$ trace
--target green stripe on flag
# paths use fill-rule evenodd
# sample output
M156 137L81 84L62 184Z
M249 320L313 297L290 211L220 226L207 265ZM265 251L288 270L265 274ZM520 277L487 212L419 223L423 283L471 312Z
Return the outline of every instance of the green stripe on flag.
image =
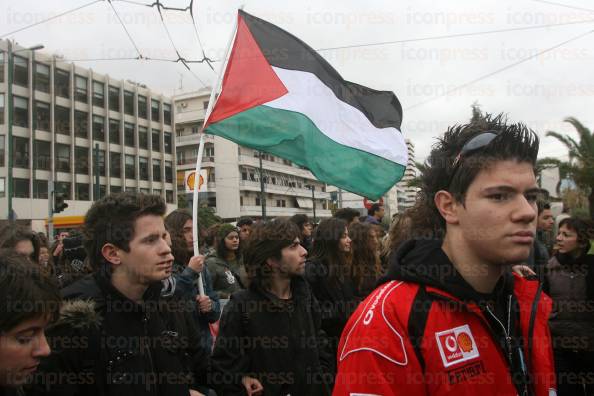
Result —
M397 182L402 178L405 170L404 166L372 154L337 143L323 134L309 118L300 113L263 106L258 106L208 126L205 132L223 137L241 145L264 151L292 161L297 164L306 167L320 180L374 200L378 199Z

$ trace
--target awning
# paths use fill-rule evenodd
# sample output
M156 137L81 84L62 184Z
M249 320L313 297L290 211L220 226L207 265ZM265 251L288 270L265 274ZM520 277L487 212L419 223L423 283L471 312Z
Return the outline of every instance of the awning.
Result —
M306 198L300 198L298 197L296 198L299 208L302 208L313 209L313 203L312 199Z

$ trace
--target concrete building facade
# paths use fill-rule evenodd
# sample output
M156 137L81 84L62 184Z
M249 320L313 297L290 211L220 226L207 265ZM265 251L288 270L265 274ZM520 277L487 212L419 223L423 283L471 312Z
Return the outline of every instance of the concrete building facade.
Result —
M288 161L262 152L262 176L259 167L259 152L216 136L206 135L202 166L208 173L207 192L200 195L201 199L206 201L210 207L215 208L216 214L225 219L231 221L243 216L258 218L262 215L262 204L260 194L260 176L264 179L267 217L290 216L301 213L313 217L314 200L317 220L331 216L329 205L330 194L326 190L326 185L315 178L311 172ZM178 193L180 206L185 206L190 194L183 196L185 190L184 181L186 172L194 170L198 153L199 137L210 95L210 89L206 88L200 91L174 96ZM312 199L311 185L314 189L314 198Z
M79 216L84 214L94 200L109 193L127 190L158 194L164 197L171 211L176 203L174 122L171 99L149 89L141 84L114 79L110 77L65 61L58 57L30 51L17 45L12 47L14 62L12 92L13 103L12 124L12 152L8 153L8 114L9 46L7 41L0 40L0 209L0 219L7 219L7 193L12 190L13 197L12 206L18 219L30 219L34 229L41 229L48 214L48 182L53 180L56 192L64 195L69 206L61 215ZM8 155L13 155L12 184L8 189ZM97 172L99 176L98 192L94 191Z

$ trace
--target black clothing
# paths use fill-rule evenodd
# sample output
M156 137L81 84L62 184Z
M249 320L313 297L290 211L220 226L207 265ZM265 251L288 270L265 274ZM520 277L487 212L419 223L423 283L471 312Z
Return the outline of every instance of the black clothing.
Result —
M21 387L12 388L4 387L0 387L0 396L25 396L25 394L22 389Z
M311 287L314 295L320 304L322 315L322 328L328 336L332 345L333 354L336 354L338 343L343 330L351 314L357 307L360 301L357 295L356 290L349 277L345 277L344 281L330 277L328 264L324 261L313 259L306 263L306 269L305 276Z
M327 341L320 329L320 315L318 306L306 282L300 276L291 280L292 299L282 300L265 290L257 281L251 283L248 289L234 293L224 309L212 358L213 374L209 381L218 394L223 396L246 395L241 380L242 376L250 376L258 379L264 388L263 395L267 396L296 395L319 396L331 394L329 384L334 374L330 368L334 363L334 357L328 353Z
M114 288L107 275L95 274L82 279L63 290L63 297L67 301L62 310L62 318L46 332L53 354L43 360L36 375L33 388L27 395L57 395L64 396L85 395L139 395L188 396L190 387L194 388L205 381L208 358L207 352L199 347L200 343L198 332L191 317L191 309L183 301L160 299L161 281L151 285L146 291L140 304L129 299Z

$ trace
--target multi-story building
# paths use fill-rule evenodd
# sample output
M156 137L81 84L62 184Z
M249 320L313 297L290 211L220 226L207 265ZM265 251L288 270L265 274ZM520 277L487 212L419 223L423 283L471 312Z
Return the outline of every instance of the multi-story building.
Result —
M264 180L266 200L266 215L270 217L289 216L300 213L313 217L314 200L316 219L331 217L329 202L330 195L326 190L326 185L317 180L311 172L288 161L262 152L262 175L260 175L259 152L236 144L227 140L216 136L206 135L203 156L202 168L207 170L208 179L207 186L208 192L201 194L201 199L206 200L209 206L215 208L217 215L228 220L234 220L242 216L260 217L262 213L260 178ZM198 152L199 134L203 123L210 94L210 87L199 91L180 95L174 97L178 193L180 206L184 206L189 196L184 197L184 179L187 172L194 169ZM314 198L312 198L311 185L314 189Z
M409 139L405 139L408 153L408 160L406 169L403 178L398 182L396 186L398 205L398 211L401 212L415 204L419 188L408 185L412 180L416 178L419 173L415 163L415 153L414 144Z
M162 195L173 210L176 195L172 106L170 99L137 83L119 80L62 60L58 57L28 50L18 46L12 46L13 61L12 86L13 109L12 116L12 152L7 152L9 131L8 124L9 43L0 39L0 209L0 218L6 219L8 214L7 193L13 192L12 207L18 219L31 219L33 228L40 229L48 215L48 182L53 180L56 193L63 194L69 206L61 215L83 215L94 200L112 192L131 190ZM7 186L9 167L6 155L12 155L12 186Z

